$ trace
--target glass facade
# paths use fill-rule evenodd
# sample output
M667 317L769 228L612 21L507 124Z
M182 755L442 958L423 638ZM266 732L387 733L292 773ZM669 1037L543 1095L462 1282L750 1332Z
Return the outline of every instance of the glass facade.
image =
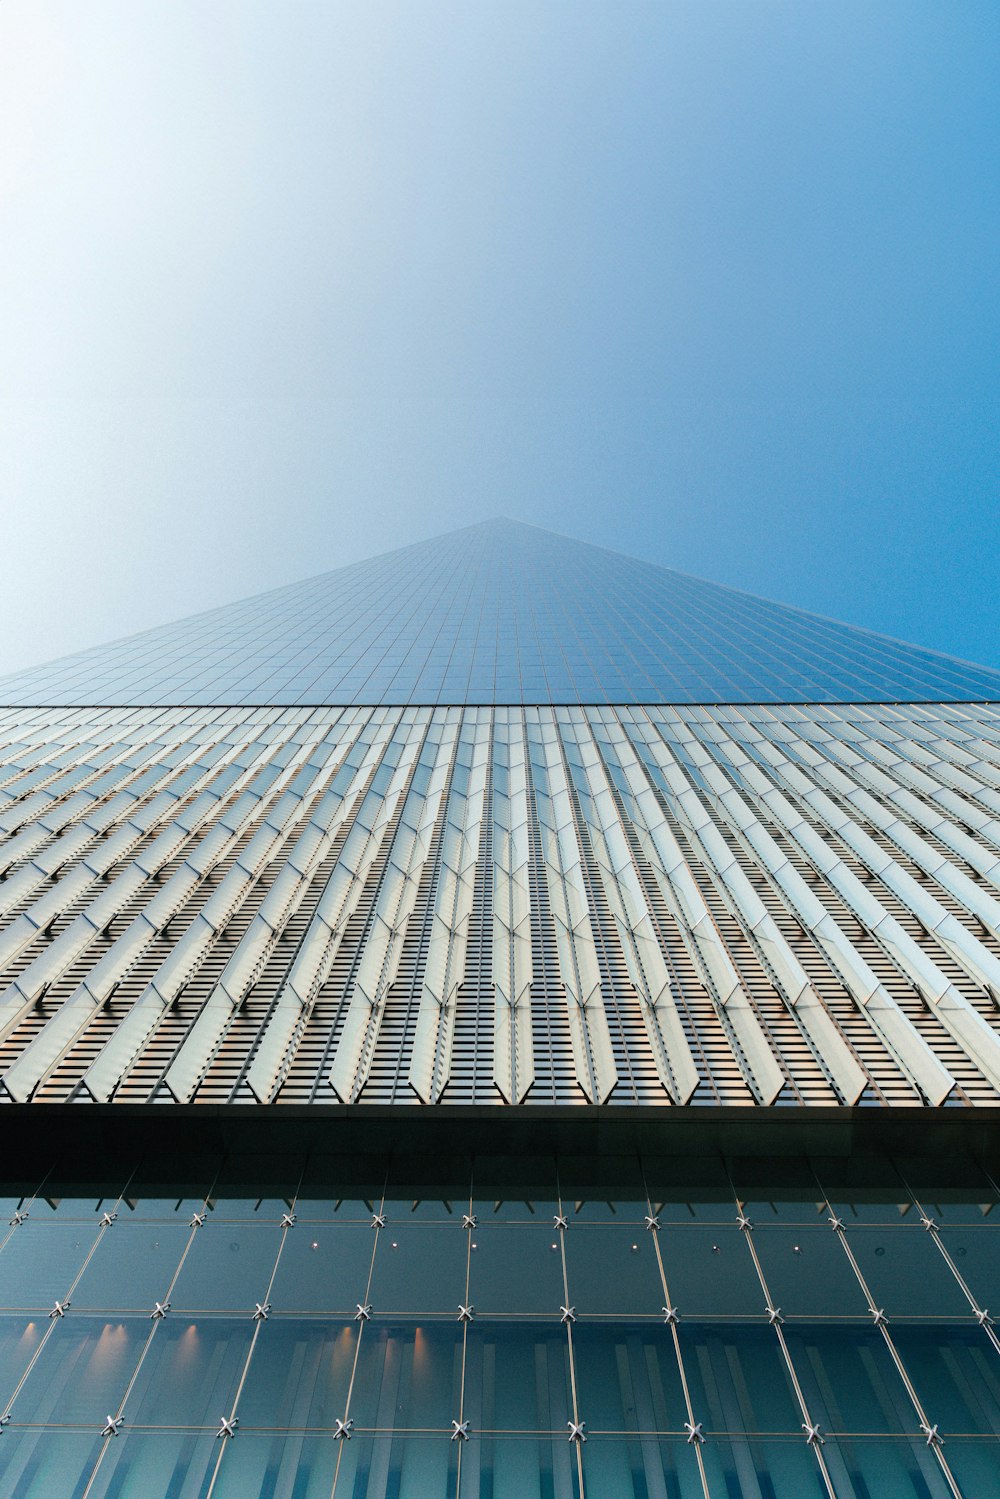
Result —
M996 700L1000 695L999 672L525 525L499 520L446 535L0 680L0 701L9 704L272 704L276 705L800 702Z
M94 1180L61 1177L58 1162L34 1190L7 1186L0 1249L0 1495L166 1499L170 1496L290 1496L294 1499L469 1499L758 1495L912 1499L995 1493L1000 1460L1000 1342L989 1311L1000 1290L1000 1205L993 1175L971 1162L805 1160L652 1156L474 1158L458 1169L364 1152L337 1156L202 1159L185 1181L165 1183L142 1167Z

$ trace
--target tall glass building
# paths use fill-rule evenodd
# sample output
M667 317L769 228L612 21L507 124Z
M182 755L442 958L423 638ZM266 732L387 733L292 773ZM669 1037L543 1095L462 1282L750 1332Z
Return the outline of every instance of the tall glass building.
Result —
M1000 673L522 525L494 521L3 679L0 714L0 1499L847 1499L981 1499L1000 1490L1000 1193Z

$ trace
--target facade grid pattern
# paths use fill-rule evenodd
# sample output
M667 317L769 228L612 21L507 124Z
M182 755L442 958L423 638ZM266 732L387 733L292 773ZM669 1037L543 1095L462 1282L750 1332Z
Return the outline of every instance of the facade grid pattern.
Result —
M13 704L310 704L413 704L939 701L1000 699L1000 672L528 526L492 521L0 679L0 701Z
M996 1288L998 1194L993 1179L967 1161L962 1188L908 1185L906 1163L879 1162L880 1188L848 1185L833 1164L796 1161L769 1201L722 1158L699 1160L696 1191L677 1184L677 1161L614 1159L615 1198L584 1197L582 1162L533 1159L527 1168L545 1196L510 1202L478 1182L488 1161L434 1199L387 1158L378 1188L359 1185L355 1163L312 1157L285 1183L267 1179L262 1198L243 1196L240 1160L204 1164L212 1179L169 1189L138 1170L120 1185L72 1186L51 1173L31 1195L9 1194L0 1251L3 1438L0 1496L203 1495L205 1499L256 1493L383 1499L390 1494L513 1495L657 1494L976 1495L990 1493L1000 1455L1000 1345L987 1304Z

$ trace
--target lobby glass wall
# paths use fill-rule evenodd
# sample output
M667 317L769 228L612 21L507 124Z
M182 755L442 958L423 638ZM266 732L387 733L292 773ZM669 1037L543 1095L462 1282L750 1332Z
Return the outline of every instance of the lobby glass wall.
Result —
M594 1162L531 1158L442 1174L425 1161L263 1159L208 1161L184 1183L158 1181L147 1167L84 1183L53 1170L33 1188L9 1189L0 1236L0 1497L117 1496L121 1499L320 1499L573 1499L844 1496L848 1499L978 1498L1000 1489L1000 1342L988 1309L1000 1306L1000 1209L992 1176L968 1163L947 1165L947 1190L922 1166L880 1160L848 1180L841 1162L686 1161L631 1157Z

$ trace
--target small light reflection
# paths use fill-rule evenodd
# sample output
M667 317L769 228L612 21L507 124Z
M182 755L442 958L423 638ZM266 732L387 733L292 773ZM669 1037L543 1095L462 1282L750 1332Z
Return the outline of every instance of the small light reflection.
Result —
M99 1369L101 1365L113 1362L122 1343L128 1339L124 1324L120 1322L116 1324L105 1323L91 1358L91 1367Z

